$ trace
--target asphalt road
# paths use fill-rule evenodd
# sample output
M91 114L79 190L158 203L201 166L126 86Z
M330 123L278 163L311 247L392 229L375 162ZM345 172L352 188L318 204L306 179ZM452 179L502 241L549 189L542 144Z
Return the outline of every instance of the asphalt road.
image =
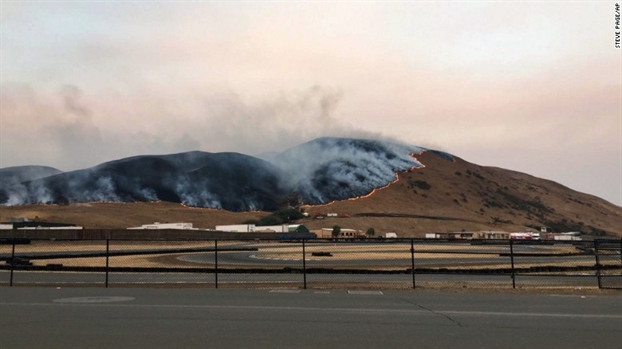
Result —
M372 266L402 266L406 268L410 267L412 260L408 258L365 259L365 253L357 252L350 252L351 255L359 255L360 258L345 260L333 259L329 257L316 257L307 252L306 262L308 267L357 267L364 268ZM259 252L223 252L218 254L218 265L237 265L298 266L302 266L302 253L300 257L288 258L264 258L260 249ZM462 265L506 265L509 269L512 259L508 256L484 257L474 256L470 258L450 257L415 258L415 265L419 267L426 267L439 266L454 267ZM591 263L595 263L594 256L586 255L578 255L573 257L557 256L527 256L515 257L515 265L528 264L557 263L565 263L569 265ZM177 258L182 261L210 265L215 263L215 253L198 253L184 255ZM373 253L383 253L381 249Z
M622 348L622 298L617 295L492 294L407 291L384 291L238 290L168 289L24 288L0 287L0 348L19 348L496 348Z
M105 285L105 273L79 272L52 272L30 271L15 271L13 281L15 285L56 285L61 286L65 284L78 285ZM328 284L355 283L382 285L387 288L410 288L412 284L412 275L408 274L307 274L308 289ZM109 273L109 285L118 286L136 284L210 284L215 283L215 275L207 273ZM417 285L426 287L433 286L476 286L501 287L508 288L512 287L512 278L508 275L480 274L467 275L463 274L415 274ZM218 279L219 285L224 287L236 284L245 284L249 287L262 284L286 284L302 288L304 281L304 274L289 274L237 273L232 274L218 273ZM598 286L596 276L592 275L575 276L531 275L517 275L516 280L517 287L557 286L576 287L594 287ZM8 285L10 280L10 271L0 271L0 284ZM621 275L609 281L609 285L622 285Z

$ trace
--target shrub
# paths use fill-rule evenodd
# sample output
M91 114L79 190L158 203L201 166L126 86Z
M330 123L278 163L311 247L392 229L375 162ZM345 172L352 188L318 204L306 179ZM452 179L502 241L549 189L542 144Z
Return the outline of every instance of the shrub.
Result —
M287 209L283 209L272 213L272 214L262 217L259 221L255 220L247 220L242 224L254 224L258 226L278 225L288 223L300 219L304 217L302 212L297 209L293 208L289 208Z
M431 187L432 186L425 181L421 180L409 180L408 182L411 186L419 188L425 190L429 190Z
M338 237L340 233L341 230L340 226L336 225L333 226L332 235L334 237Z
M366 234L367 236L371 236L370 237L375 235L375 229L372 227L371 227L367 229Z

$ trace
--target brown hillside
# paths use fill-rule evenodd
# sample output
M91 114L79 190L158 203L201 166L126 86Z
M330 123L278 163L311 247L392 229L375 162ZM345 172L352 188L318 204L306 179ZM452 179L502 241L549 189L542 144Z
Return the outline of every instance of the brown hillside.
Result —
M541 179L522 173L491 167L481 167L456 157L452 163L430 151L416 157L426 167L398 174L400 179L386 188L378 190L369 197L307 208L310 213L329 212L344 213L353 217L346 221L334 219L320 223L325 226L336 224L364 230L372 226L379 232L394 231L403 236L419 236L427 232L466 231L483 229L490 230L523 231L527 229L533 230L545 225L551 231L578 231L598 235L605 234L622 236L622 208L594 196L577 192L552 181Z
M450 161L432 152L428 152L416 156L426 167L399 174L398 180L385 188L377 190L367 197L318 206L305 207L312 217L318 213L334 213L347 214L351 218L328 218L321 220L306 219L301 222L312 229L338 225L342 227L366 230L372 226L378 234L394 230L400 236L421 236L428 232L487 230L521 231L539 229L540 225L548 227L550 231L577 231L598 236L604 234L622 237L622 208L596 197L574 191L557 183L517 172L491 167L484 167L469 163L459 158ZM67 222L90 228L122 228L156 222L190 222L200 228L213 228L218 224L238 224L248 219L256 219L268 213L254 212L233 213L221 210L190 208L177 204L157 202L153 203L100 203L65 205L32 205L0 208L0 221L7 221L13 218L25 217L38 220Z

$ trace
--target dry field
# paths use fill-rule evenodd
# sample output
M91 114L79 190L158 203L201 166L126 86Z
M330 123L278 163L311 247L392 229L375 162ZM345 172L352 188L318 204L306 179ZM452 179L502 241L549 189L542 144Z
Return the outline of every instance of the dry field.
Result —
M307 244L305 251L307 261L348 262L349 269L359 261L366 261L358 267L382 270L408 267L408 263L397 266L375 265L369 261L398 260L408 261L411 257L410 244L406 243L368 244ZM109 267L140 267L171 268L178 267L203 268L214 267L213 263L195 263L181 260L177 257L194 254L192 253L177 253L174 249L189 248L214 248L213 241L199 242L144 242L112 241L110 245L110 252L157 250L171 250L171 253L158 253L142 255L109 256ZM499 257L499 253L508 253L497 246L484 246L433 244L415 245L416 260L440 259L447 260L432 266L434 268L472 269L510 268L510 257ZM245 262L236 262L234 266L281 268L277 266L266 266L261 259L276 259L298 261L302 259L302 246L297 244L255 243L228 241L218 243L219 248L240 246L257 248L253 258ZM16 245L16 254L43 253L106 252L106 242L76 241L33 241L32 245ZM102 256L90 257L35 259L31 260L35 266L45 266L49 264L60 264L67 266L105 267L107 259ZM515 266L519 268L541 266L594 266L594 261L590 259L576 260L572 257L556 257L544 262L524 262L518 255L515 259ZM550 246L538 251L542 253L552 253L559 254L577 252L573 246ZM619 260L613 258L600 261L606 265L620 265ZM10 245L0 245L0 253L11 254ZM330 253L331 257L313 256L314 252ZM220 251L220 256L235 252ZM489 260L499 258L498 264ZM228 267L222 261L220 267ZM485 264L480 259L489 259ZM209 252L195 252L201 254Z
M405 271L410 268L410 243L360 244L318 244L308 243L305 250L307 261L326 261L326 264L319 263L307 264L307 268L366 269L380 271ZM510 257L499 257L499 252L508 252L499 246L483 246L435 244L415 245L416 257L419 268L461 270L494 269L510 269ZM182 260L178 257L212 252L176 253L174 249L213 247L213 242L180 241L176 242L140 242L117 241L110 244L110 251L140 251L169 249L173 253L161 253L142 255L109 256L108 265L113 268L186 268L197 269L214 268L214 263L196 263ZM251 253L258 258L236 259L231 263L221 262L227 258L219 258L219 269L241 269L246 268L265 269L302 268L302 246L298 244L230 241L226 244L219 242L218 247L235 247L241 245L259 249ZM417 274L417 289L474 290L481 292L492 292L500 290L509 290L513 292L511 279L503 276L492 278L482 277L469 273L451 276L444 279L435 275ZM347 272L336 275L309 274L309 281L314 289L412 289L408 274L403 278L369 278L373 281L355 281ZM105 242L34 241L32 245L16 245L17 253L66 253L105 252ZM237 280L237 275L228 275L227 279L218 284L222 288L302 288L302 277L281 275L276 278L265 275L254 281ZM160 277L160 281L153 281L151 276L131 275L129 281L115 281L112 286L135 287L215 287L210 275L205 281L168 281L168 276ZM574 286L572 282L546 281L521 284L516 286L530 292L568 292L580 290L584 291L607 292L597 289L595 277L593 286ZM36 266L46 266L50 264L61 264L65 267L86 267L105 268L106 257L91 257L61 258L30 260ZM515 258L515 267L520 268L543 266L575 266L592 267L595 262L591 259L576 260L572 257L553 257L545 262L523 262L520 257ZM91 284L83 281L51 281L47 283L20 281L20 285L45 286L86 286ZM538 251L545 253L575 253L573 246L548 246ZM617 266L617 270L603 270L602 275L620 275L621 263L617 255L601 264ZM595 275L592 271L563 271L543 273L549 275ZM50 272L59 280L72 273L59 270ZM289 259L282 264L267 263L261 259ZM331 257L312 256L312 252L329 252ZM0 253L10 253L10 246L0 244ZM373 261L401 260L390 265ZM218 255L222 257L238 252L221 251ZM434 259L448 259L442 263L428 264L426 260L434 263ZM284 276L288 281L275 281ZM537 273L524 273L520 275L534 275ZM367 261L363 264L357 264L358 261ZM94 283L100 285L103 280Z

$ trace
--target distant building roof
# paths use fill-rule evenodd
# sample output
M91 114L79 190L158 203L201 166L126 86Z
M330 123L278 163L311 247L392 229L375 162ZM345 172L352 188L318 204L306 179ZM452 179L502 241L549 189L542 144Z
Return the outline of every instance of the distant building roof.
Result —
M288 227L288 231L291 232L309 233L310 232L308 228L305 226L301 224L296 224L298 225L289 225Z
M164 223L156 222L152 224L146 224L139 227L134 227L126 228L131 230L150 229L169 229L192 230L198 230L197 228L193 228L193 224L191 223Z
M0 224L11 224L13 227L13 229L26 228L49 227L47 228L54 227L74 227L77 225L68 223L54 222L31 221L27 219L24 219L19 221L5 222L0 222Z

